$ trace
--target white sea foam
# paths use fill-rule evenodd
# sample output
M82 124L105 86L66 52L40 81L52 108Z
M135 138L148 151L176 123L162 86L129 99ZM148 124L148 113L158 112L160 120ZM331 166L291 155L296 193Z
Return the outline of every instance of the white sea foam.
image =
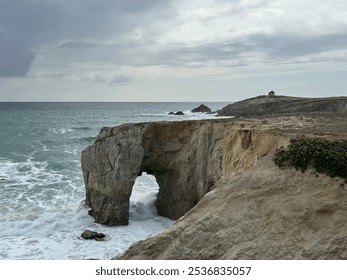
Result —
M69 133L73 131L73 129L61 127L62 128L49 128L48 131L53 134L64 134Z
M16 219L30 215L39 211L46 211L58 209L68 203L75 204L74 190L78 187L67 176L49 169L49 165L46 161L40 162L34 161L29 157L25 162L15 162L3 159L0 159L0 199L2 207L0 209L7 212L6 218Z
M185 110L183 111L184 115L169 115L170 119L173 120L197 120L216 119L220 119L229 118L231 117L218 116L217 113L204 113L200 112L194 113L189 110Z
M47 210L43 211L43 207L31 208L31 211L25 213L21 219L0 219L2 227L2 241L0 244L0 259L108 259L122 252L133 243L140 240L161 232L173 222L166 218L157 216L154 204L155 199L158 188L154 179L146 174L136 181L131 198L130 215L129 226L109 227L94 223L93 219L87 214L87 210L83 207L77 207L70 204L66 204L64 209L51 211ZM80 234L86 229L94 230L106 234L105 242L97 242L93 240L84 240L80 238Z

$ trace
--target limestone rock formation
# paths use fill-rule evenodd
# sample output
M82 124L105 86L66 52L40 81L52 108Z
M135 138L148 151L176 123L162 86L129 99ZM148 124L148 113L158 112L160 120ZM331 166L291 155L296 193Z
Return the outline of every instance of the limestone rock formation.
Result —
M250 166L259 158L275 150L287 141L279 134L273 133L267 136L262 132L236 128L230 121L184 121L182 122L165 122L124 125L119 127L102 129L94 145L87 148L82 152L82 167L86 189L86 204L92 208L91 213L96 222L109 225L123 225L128 223L129 213L129 200L136 177L143 172L154 175L159 186L159 191L156 203L158 214L173 219L178 219L194 206L206 193L210 191L221 177L231 174ZM257 141L267 141L266 145L257 145Z

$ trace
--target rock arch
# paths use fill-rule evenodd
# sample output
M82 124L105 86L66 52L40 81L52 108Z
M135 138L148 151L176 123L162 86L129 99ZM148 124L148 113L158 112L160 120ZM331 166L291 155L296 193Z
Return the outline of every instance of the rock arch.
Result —
M136 177L143 172L154 175L159 186L159 191L156 203L158 214L173 219L178 219L194 206L213 185L217 177L221 176L220 163L215 165L215 160L221 161L221 158L208 156L211 145L215 145L220 139L213 139L213 123L201 126L201 122L193 121L185 121L183 122L165 122L124 125L113 128L103 128L94 145L86 148L82 153L82 167L86 190L86 204L91 207L90 214L95 218L96 222L109 225L123 225L128 224L129 214L129 200Z
M286 145L288 140L280 134L243 129L233 127L233 122L220 120L221 121L191 121L130 124L112 128L102 128L95 143L83 150L81 159L86 191L86 205L91 208L90 213L98 223L109 225L128 225L129 213L129 201L135 180L143 171L155 176L159 187L159 191L156 203L158 214L173 219L178 219L198 203L203 196L212 189L222 176L230 176L251 166L260 158L275 151L278 147Z

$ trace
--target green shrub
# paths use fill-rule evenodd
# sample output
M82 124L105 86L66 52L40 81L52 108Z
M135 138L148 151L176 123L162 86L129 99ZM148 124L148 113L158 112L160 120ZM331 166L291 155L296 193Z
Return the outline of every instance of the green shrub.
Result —
M275 164L282 168L287 167L294 167L298 170L305 172L308 166L312 166L318 173L325 173L332 177L338 176L347 180L347 141L331 141L324 139L313 138L313 139L292 140L285 151L283 148L279 150L275 153L274 160Z

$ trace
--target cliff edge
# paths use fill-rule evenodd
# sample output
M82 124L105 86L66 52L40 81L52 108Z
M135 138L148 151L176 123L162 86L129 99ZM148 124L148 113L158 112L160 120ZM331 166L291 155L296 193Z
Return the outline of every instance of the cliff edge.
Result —
M288 145L290 139L299 139L309 137L321 137L329 139L347 139L347 114L318 113L253 119L168 122L134 124L102 129L95 143L82 152L82 166L86 188L86 204L92 208L92 214L97 222L110 225L127 224L130 194L136 177L145 171L154 175L160 187L156 205L159 214L178 220L162 234L136 243L116 259L347 259L347 189L343 179L327 177L310 170L303 173L294 169L281 169L273 163L273 154L279 148Z

